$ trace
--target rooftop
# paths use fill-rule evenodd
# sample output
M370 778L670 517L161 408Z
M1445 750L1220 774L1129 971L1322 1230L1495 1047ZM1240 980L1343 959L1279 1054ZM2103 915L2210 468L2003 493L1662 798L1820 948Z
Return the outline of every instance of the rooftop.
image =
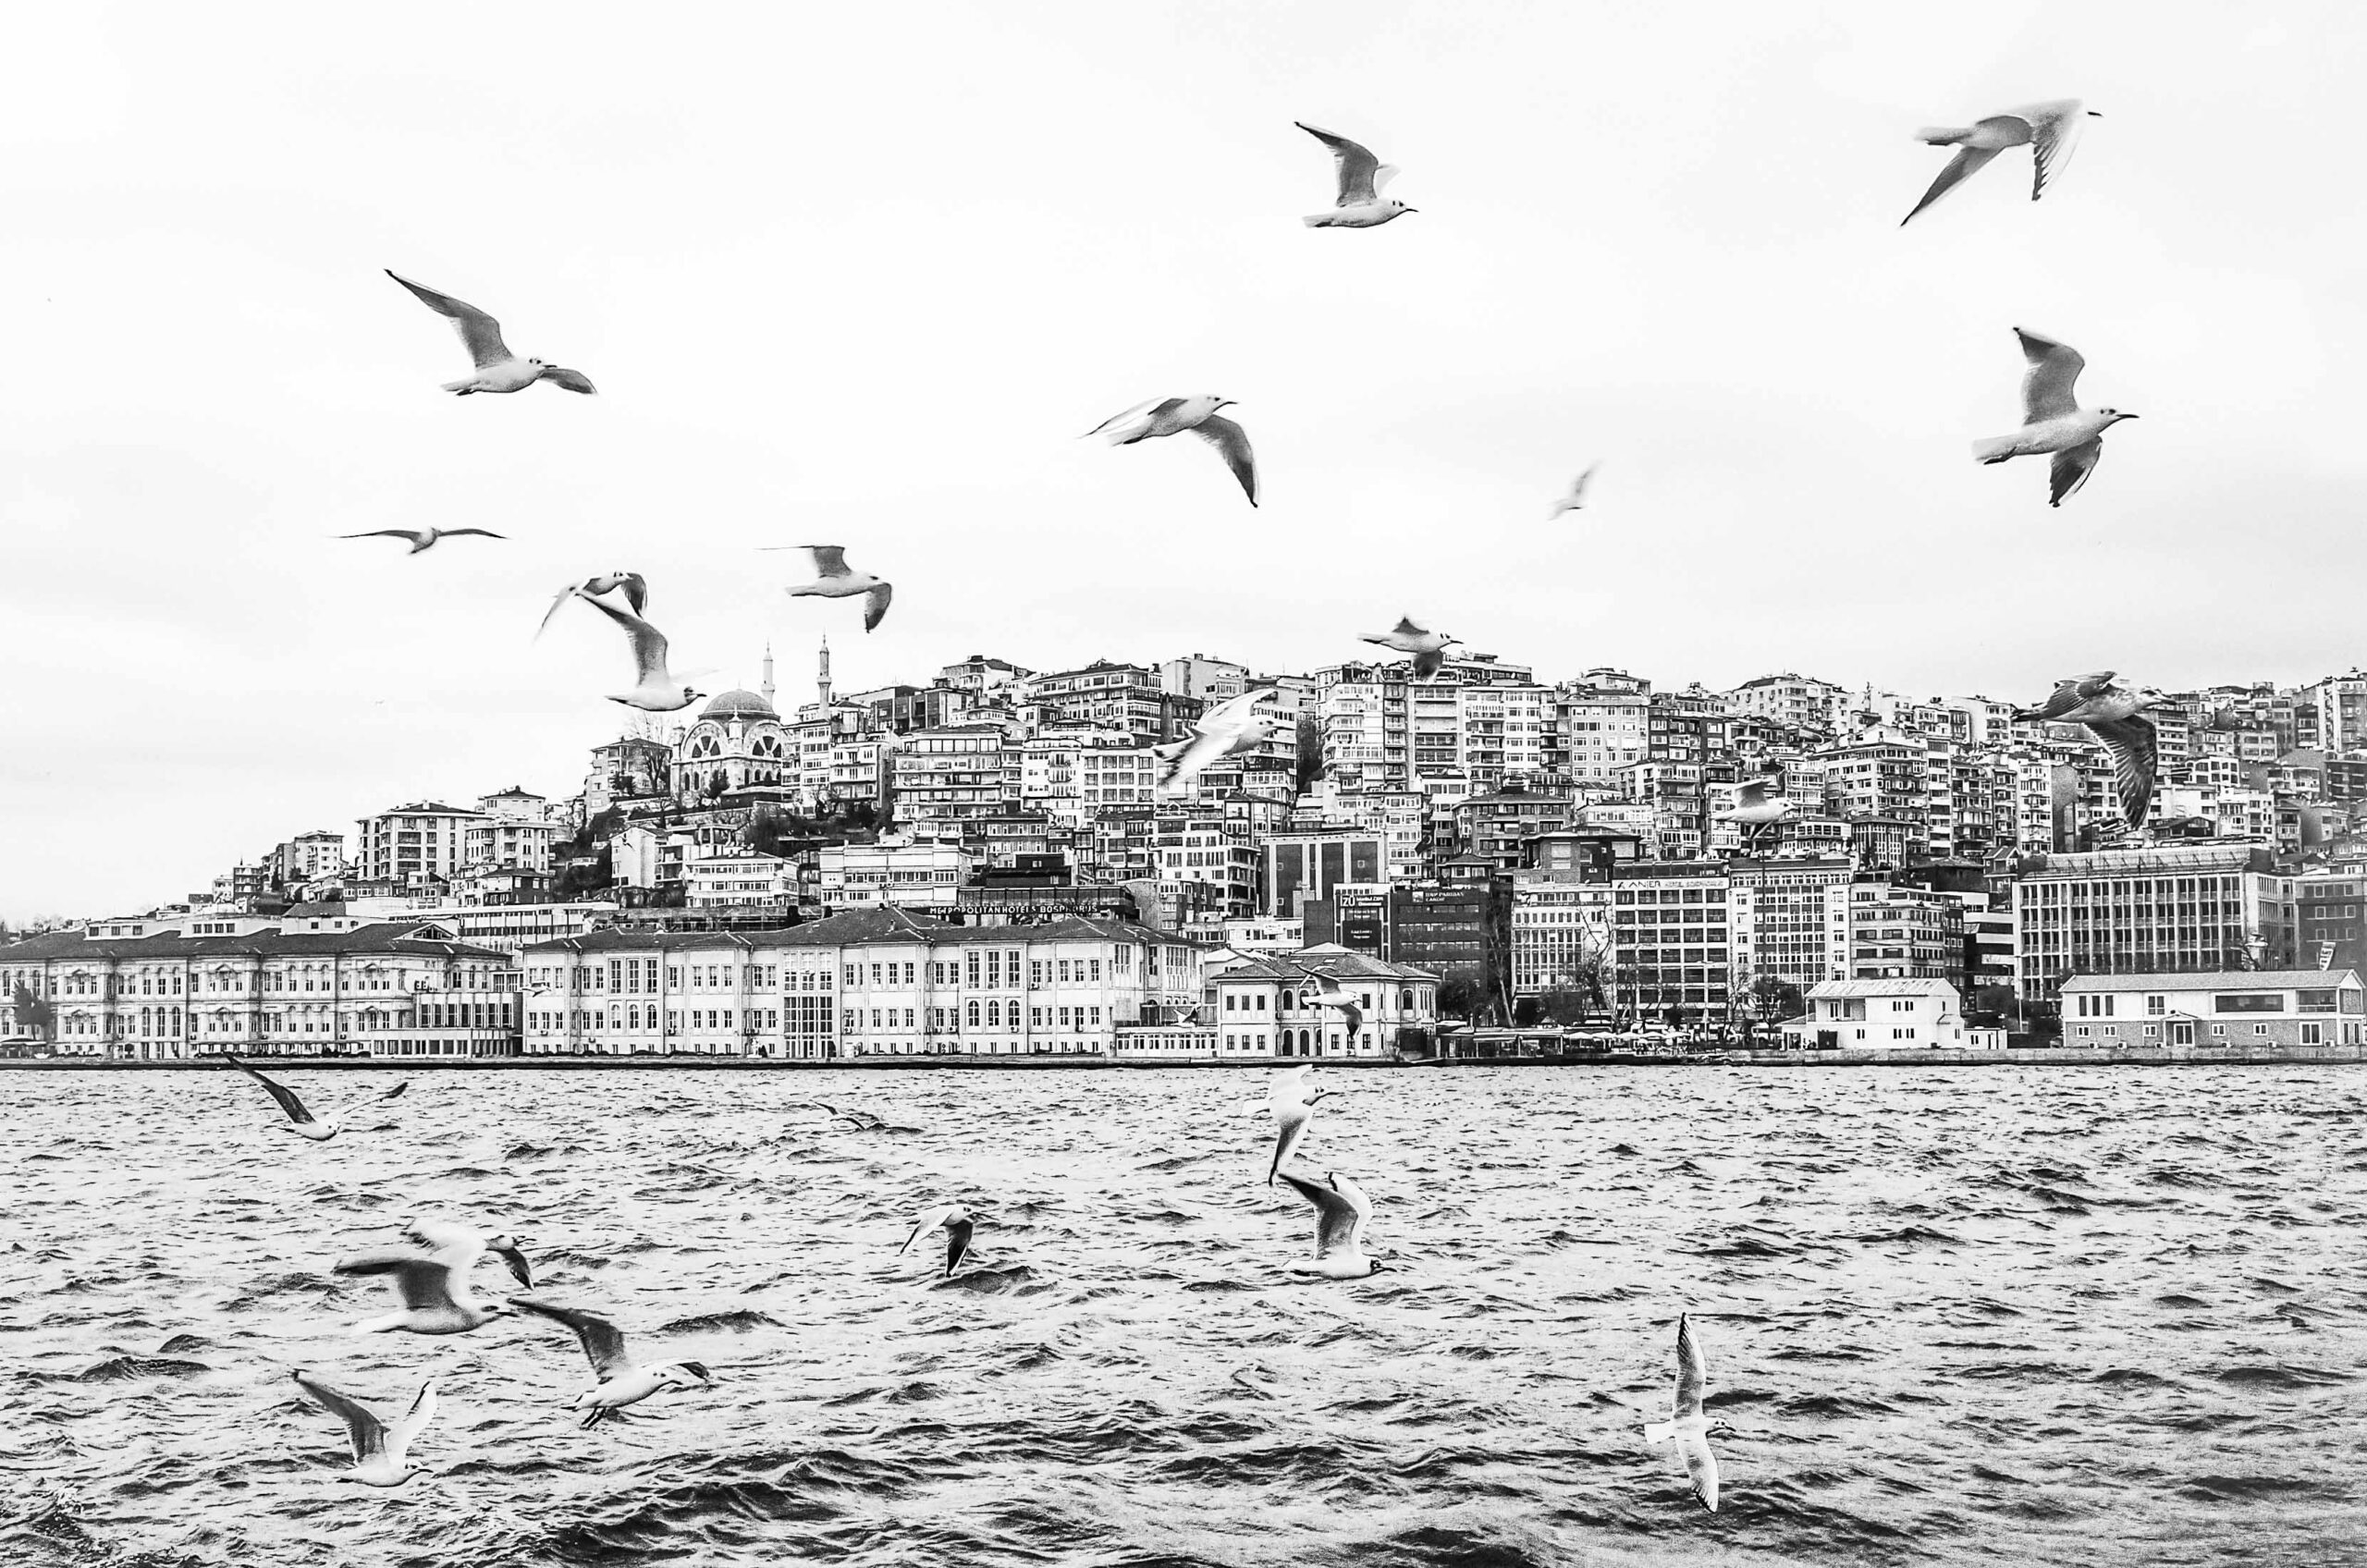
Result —
M2231 971L2177 974L2100 975L2077 975L2064 982L2063 992L2190 992L2232 990L2316 989L2361 986L2358 973L2346 969L2274 971Z

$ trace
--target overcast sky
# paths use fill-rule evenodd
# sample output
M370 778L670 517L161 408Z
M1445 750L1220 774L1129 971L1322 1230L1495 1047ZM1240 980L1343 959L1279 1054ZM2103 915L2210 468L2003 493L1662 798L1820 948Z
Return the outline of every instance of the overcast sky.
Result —
M2359 659L2364 274L2356 155L2363 23L2348 5L1614 5L919 4L864 6L48 6L16 17L0 71L8 229L0 295L0 621L10 676L0 733L0 917L112 913L182 895L282 838L424 796L574 791L630 679L622 637L583 606L530 641L548 595L571 576L639 569L681 664L753 685L767 638L780 655L784 705L809 699L816 639L829 632L841 690L911 680L973 651L1046 669L1201 651L1269 670L1318 668L1406 611L1554 680L1601 663L1719 688L1781 668L1919 694L2036 695L2059 673L2108 666L2156 685L2316 678ZM2083 402L2131 410L2086 491L2050 511L2042 459L1977 468L1968 444L2018 423L2018 323L2084 351ZM2011 152L1903 231L1897 223L1947 157L1911 132L2061 95L2103 111L2044 202L2029 202L2029 155ZM449 329L382 274L387 266L493 312L518 351L584 370L601 393L449 398L466 358ZM1076 435L1140 399L1196 391L1236 398L1265 481L1258 511L1197 440L1113 448ZM1367 141L1417 213L1370 232L1304 229L1331 192L1330 158L1294 118ZM786 599L791 562L754 547L816 541L896 582L894 612L865 638L857 603ZM427 523L502 531L428 552L333 534ZM1598 458L1593 507L1549 525L1549 502Z

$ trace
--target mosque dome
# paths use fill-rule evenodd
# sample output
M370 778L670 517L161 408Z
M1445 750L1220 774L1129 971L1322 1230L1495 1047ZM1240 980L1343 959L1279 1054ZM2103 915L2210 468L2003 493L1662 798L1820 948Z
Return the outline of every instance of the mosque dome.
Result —
M701 713L701 719L726 722L735 720L778 720L779 716L772 704L757 693L741 688L722 692L710 700Z

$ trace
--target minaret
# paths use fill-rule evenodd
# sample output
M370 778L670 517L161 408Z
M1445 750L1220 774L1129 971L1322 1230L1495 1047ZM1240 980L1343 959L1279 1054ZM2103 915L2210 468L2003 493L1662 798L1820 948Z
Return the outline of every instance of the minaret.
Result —
M832 698L830 659L826 633L821 640L819 661L818 686L819 704L826 710L830 706Z
M766 645L762 668L763 675L760 694L768 707L773 705L776 692L773 657L768 641Z

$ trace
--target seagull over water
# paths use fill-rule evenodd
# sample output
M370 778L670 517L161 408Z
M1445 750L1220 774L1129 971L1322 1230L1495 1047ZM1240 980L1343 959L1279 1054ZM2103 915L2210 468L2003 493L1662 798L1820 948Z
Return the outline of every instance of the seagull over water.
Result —
M576 393L594 394L595 387L582 373L515 355L503 341L497 320L474 307L386 271L387 275L433 310L453 321L476 366L473 376L443 385L443 389L464 397L472 393L513 393L546 379Z
M1326 1095L1338 1092L1315 1087L1311 1065L1277 1071L1269 1081L1269 1100L1276 1123L1276 1137L1268 1179L1269 1187L1295 1153L1311 1122L1315 1103Z
M408 1448L434 1417L437 1406L435 1380L423 1381L404 1416L391 1427L354 1399L313 1378L310 1372L300 1368L291 1374L294 1381L317 1403L341 1418L347 1426L353 1459L352 1472L337 1478L380 1488L396 1488L413 1477L433 1474L426 1468L408 1464Z
M1973 456L1981 465L1996 464L2020 455L2052 454L2050 505L2056 506L2084 485L2101 458L2101 434L2116 422L2140 416L2108 408L2087 410L2078 406L2073 391L2085 362L2077 349L2018 326L2015 330L2029 365L2022 386L2026 423L2017 435L1973 442Z
M1367 228L1383 225L1404 214L1418 211L1380 194L1400 171L1396 166L1380 164L1376 156L1363 145L1326 130L1295 120L1294 124L1324 143L1334 154L1337 178L1336 205L1331 211L1303 218L1304 225L1312 227Z
M2116 672L2104 671L2064 680L2040 707L2015 711L2015 720L2081 724L2089 729L2104 747L2114 766L2116 790L2128 827L2141 827L2149 812L2158 769L2157 729L2142 711L2167 702L2158 689L2132 687L2116 680Z
M887 612L894 593L891 583L847 567L842 545L763 546L767 550L795 549L810 556L816 581L785 588L790 596L819 596L832 598L862 596L865 600L864 628L867 633L876 628Z
M1276 693L1273 687L1258 687L1231 697L1194 721L1194 733L1183 741L1153 748L1162 766L1153 790L1175 792L1210 766L1227 757L1255 750L1285 730L1282 721L1254 712L1259 703Z
M668 712L684 708L702 695L670 672L668 667L668 643L664 635L634 611L613 605L579 589L571 591L572 596L584 600L625 631L633 654L636 685L630 692L608 695L608 700L646 712Z
M2081 100L2068 99L2029 104L1984 118L1967 128L1924 128L1916 133L1918 139L1931 145L1960 148L1901 224L1902 227L2006 148L2028 144L2033 149L2032 202L2041 198L2052 176L2067 165L2087 117L2102 117L2096 111L2083 111Z
M924 1236L942 1228L950 1239L943 1276L950 1277L969 1250L974 1231L974 1220L966 1208L958 1206L944 1206L927 1210L915 1217L910 1232L898 1256L909 1254Z
M316 1119L293 1090L267 1076L227 1051L224 1056L226 1062L261 1083L288 1118L288 1122L276 1124L310 1141L327 1141L342 1131L345 1119L402 1095L408 1089L408 1079L399 1083L392 1088L368 1097L325 1119Z
M646 580L637 572L619 571L610 574L590 577L578 583L568 584L558 591L537 631L537 638L562 606L570 597L598 595L621 590L631 609L638 616L644 611L647 600Z
M1290 1265L1289 1273L1337 1280L1362 1279L1384 1270L1384 1264L1365 1255L1361 1238L1371 1216L1371 1202L1354 1182L1334 1173L1327 1176L1327 1183L1318 1183L1284 1170L1280 1176L1314 1207L1316 1218L1315 1255L1313 1263Z
M489 1243L476 1232L460 1228L431 1227L424 1236L416 1221L409 1233L427 1241L427 1248L386 1248L337 1261L331 1271L341 1276L387 1275L403 1303L403 1310L357 1323L352 1331L357 1334L400 1331L429 1335L446 1335L467 1332L510 1312L501 1301L478 1301L470 1289L469 1272ZM521 1256L511 1268L514 1275L523 1275L524 1261Z
M1105 435L1111 445L1121 446L1190 431L1215 447L1222 456L1254 508L1257 505L1258 484L1252 450L1245 431L1236 422L1219 416L1217 410L1234 402L1210 394L1151 400L1111 417L1085 435Z
M1719 1508L1720 1488L1717 1462L1707 1441L1709 1436L1735 1431L1727 1422L1705 1416L1702 1403L1706 1389L1706 1364L1690 1326L1689 1314L1680 1314L1677 1335L1676 1373L1671 1422L1647 1424L1643 1434L1647 1442L1675 1441L1684 1459L1695 1495L1713 1513Z
M623 1335L611 1322L593 1313L521 1296L509 1298L515 1307L558 1322L573 1330L592 1367L595 1380L595 1387L578 1397L569 1408L584 1412L580 1427L588 1428L663 1390L713 1387L714 1378L705 1364L691 1360L634 1366L627 1357Z
M1582 509L1588 486L1599 464L1589 466L1577 476L1568 493L1555 502L1549 515L1549 521L1568 511Z
M1458 643L1460 639L1424 630L1405 616L1389 633L1361 636L1361 641L1412 655L1413 673L1417 679L1428 679L1436 675L1442 665L1446 648Z
M479 528L441 529L432 527L419 530L386 529L338 536L344 540L383 536L401 538L411 542L411 547L408 554L423 553L443 538L470 535L505 540L507 536Z
M506 1233L489 1234L469 1227L415 1218L407 1223L401 1234L427 1249L432 1256L448 1258L463 1271L472 1267L482 1256L492 1256L499 1260L521 1287L533 1288L531 1264L512 1237Z

